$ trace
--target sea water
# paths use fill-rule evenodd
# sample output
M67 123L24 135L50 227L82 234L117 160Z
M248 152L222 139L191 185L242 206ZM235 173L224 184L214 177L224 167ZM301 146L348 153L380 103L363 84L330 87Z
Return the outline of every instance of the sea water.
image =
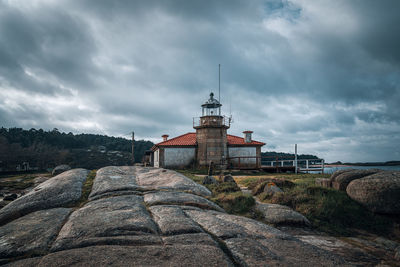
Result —
M325 167L324 169L324 173L330 174L335 172L335 171L347 169L380 169L388 171L400 171L400 165L396 165L398 166L339 166Z

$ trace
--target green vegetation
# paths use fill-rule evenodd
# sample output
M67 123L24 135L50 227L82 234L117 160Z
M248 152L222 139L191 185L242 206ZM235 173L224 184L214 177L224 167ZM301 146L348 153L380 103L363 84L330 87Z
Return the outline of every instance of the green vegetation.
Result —
M242 193L241 191L236 191L238 192L232 192L220 193L210 199L220 206L227 212L233 214L245 215L247 213L251 212L252 207L255 205L255 201L253 197L249 194Z
M0 176L0 190L5 190L16 191L23 190L30 187L34 186L34 178L38 177L39 176L48 176L52 175L48 173L45 173L41 174L32 174L16 175Z
M254 198L250 194L246 194L242 192L236 183L230 182L220 182L216 184L205 185L212 193L210 200L214 202L220 206L229 213L234 214L245 216L253 218L257 218L261 215L254 210L255 202ZM202 184L204 176L198 174L202 170L193 172L190 170L176 170L183 174L197 183ZM215 178L218 179L217 175Z
M81 197L76 205L76 206L81 207L87 203L89 195L92 189L93 184L96 174L97 170L92 170L88 175L88 176L85 182L82 187L82 193Z
M199 171L197 172L189 170L184 170L178 169L180 170L174 170L182 174L196 182L196 183L201 184L202 184L203 178L207 173L207 172L200 174Z
M238 192L240 191L240 189L236 183L232 182L221 182L223 183L206 185L209 190L215 195L217 195L221 193L225 193Z
M261 154L262 160L261 158L262 163L264 163L268 161L280 160L292 160L295 158L295 154L280 152L268 151L270 152L261 152ZM308 154L302 154L297 157L299 160L304 159L319 159L317 156Z
M131 140L119 137L111 137L103 135L89 134L78 134L59 132L56 128L50 131L38 130L34 129L26 130L19 128L7 128L0 128L0 168L3 171L15 171L17 166L27 162L30 167L36 167L40 170L52 168L60 164L67 164L74 168L79 167L90 169L94 169L109 165L127 165L131 164ZM141 162L144 152L152 147L153 143L149 141L140 140L135 142L135 162ZM111 151L117 151L120 153L107 153Z
M285 205L291 207L308 218L314 227L321 231L336 235L352 235L358 230L384 235L390 234L392 230L393 221L385 217L374 214L361 205L349 198L345 192L336 190L331 188L326 188L315 186L315 177L326 177L330 175L310 174L275 174L273 175L258 177L245 177L236 179L239 183L248 187L253 191L259 200L264 202ZM293 186L286 186L282 183L280 187L284 192L270 195L259 189L268 180L277 178L285 179L289 182L293 182Z

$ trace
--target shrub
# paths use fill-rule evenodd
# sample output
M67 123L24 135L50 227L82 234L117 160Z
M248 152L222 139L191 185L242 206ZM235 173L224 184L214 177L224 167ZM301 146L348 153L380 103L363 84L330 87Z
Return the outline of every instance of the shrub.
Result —
M241 214L250 212L255 204L255 200L254 199L250 194L246 194L239 191L240 192L230 193L224 193L218 194L215 198L211 199L223 208L229 213L237 214Z
M217 195L221 193L225 193L234 192L240 191L240 189L236 183L232 182L222 182L224 183L206 185L209 190L214 194L212 195Z
M251 184L254 186L250 189L252 190L252 194L255 195L261 194L264 190L264 187L269 183L275 183L276 185L277 186L283 190L286 189L294 187L295 185L293 182L283 179L267 178L266 178L258 180L256 183Z
M258 197L262 201L289 206L305 216L320 230L328 232L332 234L349 235L353 233L353 229L365 230L379 234L387 234L391 232L392 228L392 222L384 217L374 214L361 205L349 198L345 192L340 191L333 189L314 186L307 186L301 184L282 193L277 193L272 196L262 192Z

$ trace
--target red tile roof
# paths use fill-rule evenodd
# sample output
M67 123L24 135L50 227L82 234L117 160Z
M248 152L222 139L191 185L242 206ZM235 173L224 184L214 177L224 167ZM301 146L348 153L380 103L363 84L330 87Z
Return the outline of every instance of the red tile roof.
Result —
M196 138L196 133L186 133L186 134L161 142L155 145L156 146L193 146L197 145ZM244 143L244 138L227 134L228 145L253 146L260 146L265 145L265 143L252 140L252 142L248 143Z
M249 143L245 143L244 138L228 134L227 137L228 141L228 145L242 145L244 146L249 145L253 146L256 145L261 145L259 146L265 145L265 143L253 140Z
M157 146L161 145L162 146L195 146L196 144L196 133L187 133L180 136L173 138L169 139L169 140L158 143Z

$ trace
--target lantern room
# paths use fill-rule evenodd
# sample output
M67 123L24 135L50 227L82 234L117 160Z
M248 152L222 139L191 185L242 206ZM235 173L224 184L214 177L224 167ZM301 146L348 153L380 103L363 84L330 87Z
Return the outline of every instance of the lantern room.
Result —
M203 104L202 105L202 116L221 116L221 106L222 106L218 100L214 98L214 94L211 92L210 94L210 98Z

